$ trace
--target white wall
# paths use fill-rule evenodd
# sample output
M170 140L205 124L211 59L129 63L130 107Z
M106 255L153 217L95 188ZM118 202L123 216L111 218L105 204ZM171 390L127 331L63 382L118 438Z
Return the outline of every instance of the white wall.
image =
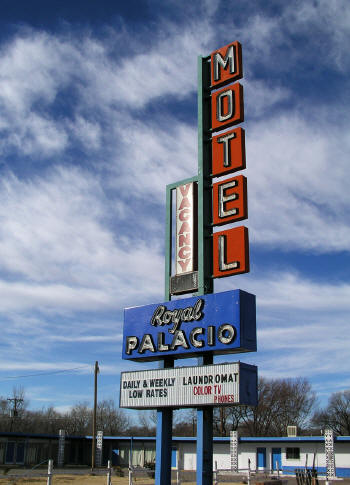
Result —
M336 452L335 457L335 463L336 467L339 467L350 468L350 444L348 443L336 443L335 448Z
M307 463L310 468L313 464L314 455L315 453L315 467L326 467L324 442L317 442L282 441L280 442L261 442L239 443L238 454L238 463L239 469L248 469L248 460L250 457L251 469L255 471L257 459L257 448L261 447L266 449L266 468L269 469L272 465L272 448L281 448L281 452L282 466L287 466L292 468L303 467L305 466L307 455ZM178 443L183 468L186 470L196 470L196 442ZM231 464L229 443L214 443L213 450L213 467L216 460L218 469L230 469ZM338 443L335 443L335 457L336 467L350 467L350 443ZM286 459L286 447L296 448L300 448L300 459Z
M231 469L230 448L229 444L223 443L214 443L213 448L213 467L215 467L215 460L217 463L217 468L220 469Z

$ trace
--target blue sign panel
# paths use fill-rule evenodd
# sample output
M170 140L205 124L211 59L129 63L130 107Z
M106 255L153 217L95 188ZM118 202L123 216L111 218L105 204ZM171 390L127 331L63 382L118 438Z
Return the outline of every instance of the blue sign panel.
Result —
M194 357L200 354L210 352L216 354L256 351L256 315L255 296L241 290L234 290L226 292L211 294L137 307L127 308L124 312L124 322L122 359L153 361L161 359L167 356L172 356L177 359Z

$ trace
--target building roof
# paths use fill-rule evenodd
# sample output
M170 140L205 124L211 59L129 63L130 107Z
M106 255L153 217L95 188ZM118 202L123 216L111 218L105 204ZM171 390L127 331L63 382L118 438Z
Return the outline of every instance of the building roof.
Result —
M286 437L239 437L239 443L249 443L253 442L260 443L264 442L265 443L271 442L272 443L280 442L284 443L318 442L324 442L324 436L308 436ZM0 437L40 438L53 439L58 439L60 435L54 434L41 434L29 433L7 432L0 432ZM156 440L156 436L104 436L103 439L106 440L125 441L127 442L131 440L135 442L140 441L150 441L152 442ZM173 441L178 442L195 442L197 437L179 437L173 436ZM66 435L66 439L81 439L92 440L92 435L80 436L76 436ZM231 437L214 437L213 440L217 443L229 443ZM335 436L335 442L350 442L350 436Z

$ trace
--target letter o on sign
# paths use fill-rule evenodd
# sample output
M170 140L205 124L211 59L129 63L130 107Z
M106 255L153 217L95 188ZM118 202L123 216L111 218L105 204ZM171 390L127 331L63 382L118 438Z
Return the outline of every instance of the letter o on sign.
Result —
M229 344L235 339L236 333L235 329L232 325L228 324L224 324L219 327L217 336L219 341L224 344Z

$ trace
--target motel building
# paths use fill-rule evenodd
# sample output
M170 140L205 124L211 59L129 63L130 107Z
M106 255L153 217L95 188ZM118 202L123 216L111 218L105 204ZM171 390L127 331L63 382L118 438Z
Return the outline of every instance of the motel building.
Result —
M319 475L326 475L326 449L324 436L290 436L288 437L239 437L237 446L238 470L247 473L249 460L252 473L256 470L277 473L277 468L282 475L294 475L296 469L312 468L313 463ZM64 442L59 435L41 435L17 433L0 433L0 466L31 467L50 458L54 458L54 467L90 466L92 436L75 437L65 436ZM104 436L101 442L98 466L106 467L109 459L114 466L128 467L130 462L134 467L143 467L156 460L156 437ZM196 437L172 437L172 468L189 471L196 470ZM333 442L335 473L336 478L350 478L350 436L336 436ZM213 464L220 470L232 470L232 445L230 437L215 437L213 441Z

